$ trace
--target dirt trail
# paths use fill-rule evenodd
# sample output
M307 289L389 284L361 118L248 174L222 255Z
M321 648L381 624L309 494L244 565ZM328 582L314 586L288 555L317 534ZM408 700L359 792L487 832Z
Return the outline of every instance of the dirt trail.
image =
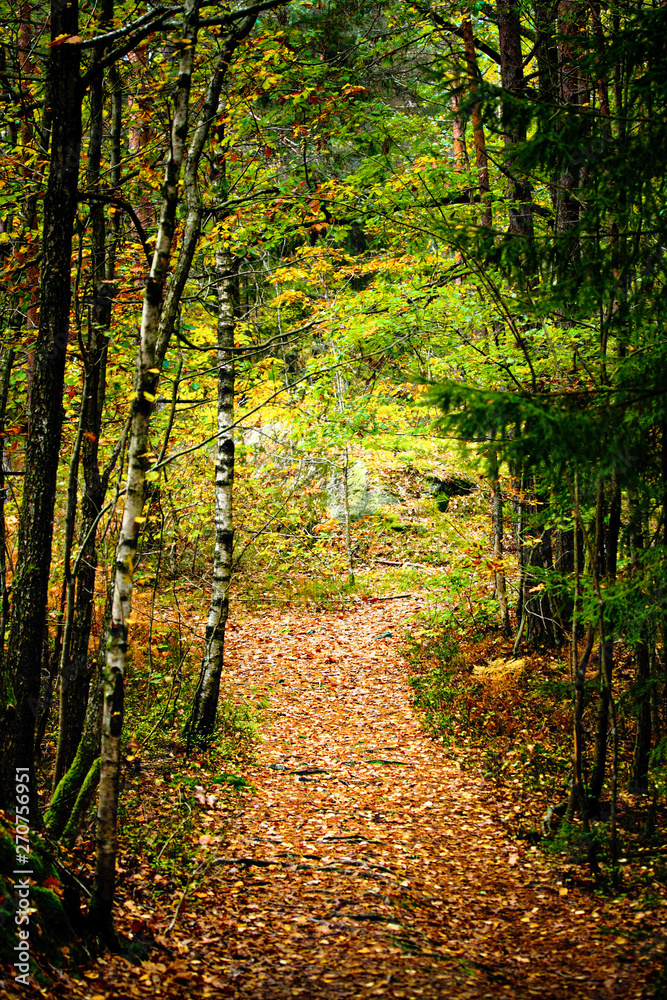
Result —
M620 904L560 884L535 850L510 840L500 820L491 788L453 765L438 744L421 731L412 711L406 668L396 651L403 622L419 608L416 600L358 604L347 614L322 614L315 619L297 613L239 620L229 636L233 680L257 689L271 688L271 717L255 765L247 775L257 790L217 851L222 859L211 870L205 890L218 900L209 921L219 924L222 948L212 941L206 959L213 994L274 1000L290 997L419 997L608 998L649 996L644 983L651 963L640 937L635 946L619 933Z
M648 984L656 975L654 915L638 913L628 900L611 900L561 883L536 850L511 839L501 818L512 808L491 785L459 769L437 742L421 731L412 710L407 668L398 651L401 632L420 604L414 599L355 604L345 613L276 612L235 617L228 632L226 689L270 696L270 723L264 728L255 764L243 770L255 791L243 793L234 807L214 776L203 776L193 841L201 846L199 873L182 898L164 899L164 909L153 911L119 874L119 929L152 947L148 960L137 966L105 953L84 968L82 978L59 972L49 986L16 992L0 981L0 995L95 1000L223 998L334 1000L345 998L480 998L608 1000L665 996Z

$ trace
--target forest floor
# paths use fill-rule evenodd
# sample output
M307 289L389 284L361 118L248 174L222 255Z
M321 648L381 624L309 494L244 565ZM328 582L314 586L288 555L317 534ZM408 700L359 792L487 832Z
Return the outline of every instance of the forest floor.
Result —
M270 699L254 759L242 770L251 787L231 797L215 776L202 771L193 836L200 861L184 891L166 893L157 911L144 892L149 872L133 866L126 846L119 883L119 929L150 945L148 959L134 966L116 955L94 958L78 980L68 973L38 992L47 997L251 997L255 1000L295 998L522 998L604 1000L663 996L660 950L665 937L664 908L643 912L630 898L597 894L591 885L570 883L536 847L513 840L503 817L509 806L494 785L458 765L436 739L423 731L413 711L408 666L400 654L400 637L421 599L349 600L345 610L237 612L229 628L226 686ZM162 781L146 773L135 782L141 800L135 807L150 825L152 796Z

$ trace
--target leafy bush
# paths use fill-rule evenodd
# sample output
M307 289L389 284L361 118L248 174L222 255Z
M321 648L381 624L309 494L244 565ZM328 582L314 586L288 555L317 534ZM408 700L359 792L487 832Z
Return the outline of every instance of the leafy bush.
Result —
M562 679L559 668L543 664L518 675L509 673L505 680L490 681L474 674L473 667L488 658L488 651L478 642L466 646L439 612L429 619L406 640L404 652L414 671L410 681L414 694L414 703L428 731L448 740L464 738L473 750L475 763L485 777L501 778L524 787L539 789L565 782L569 764L567 743L570 727L571 685ZM555 679L549 675L555 670L559 672Z

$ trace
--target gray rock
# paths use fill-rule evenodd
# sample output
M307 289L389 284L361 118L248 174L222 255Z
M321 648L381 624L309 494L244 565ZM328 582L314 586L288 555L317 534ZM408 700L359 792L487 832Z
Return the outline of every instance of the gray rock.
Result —
M400 501L395 495L386 489L369 487L366 467L357 461L350 463L348 470L348 501L351 521L376 514L382 507L399 505ZM330 478L326 489L328 514L340 523L345 521L345 497L343 475L342 471L336 471Z

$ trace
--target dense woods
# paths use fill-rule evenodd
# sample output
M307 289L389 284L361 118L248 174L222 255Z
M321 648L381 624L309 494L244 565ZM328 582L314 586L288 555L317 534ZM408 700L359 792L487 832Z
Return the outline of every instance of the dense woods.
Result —
M667 12L661 4L381 2L276 0L242 5L0 1L0 448L0 803L13 839L25 797L31 830L48 844L70 902L84 890L86 919L98 943L120 948L114 915L123 797L136 765L160 739L178 770L223 749L230 762L262 722L224 686L230 607L319 607L429 592L429 612L401 626L416 710L430 731L465 750L473 771L485 754L519 760L520 737L509 720L525 711L541 812L524 824L533 843L581 852L597 885L619 891L628 837L619 813L634 809L651 853L664 816L667 733L667 372L666 323ZM515 707L472 676L489 649L508 663L558 664L558 674L519 690ZM444 542L442 514L455 521L457 502L464 513Z

